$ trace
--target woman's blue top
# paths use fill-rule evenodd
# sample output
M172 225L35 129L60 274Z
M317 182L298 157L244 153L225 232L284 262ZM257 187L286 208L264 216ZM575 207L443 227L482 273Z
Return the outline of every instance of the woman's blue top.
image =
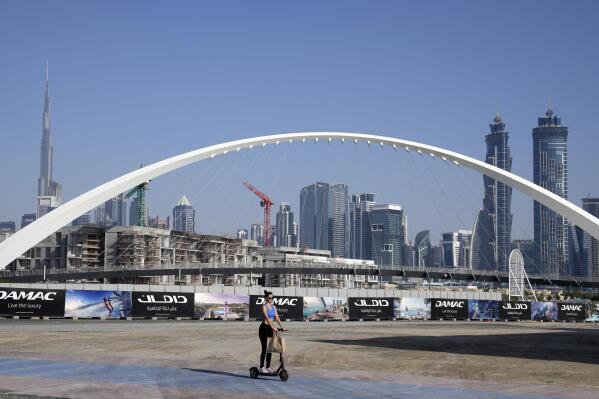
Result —
M274 306L274 305L269 308L269 307L265 305L266 307L266 312L268 317L272 320L274 320L275 314L276 314L276 310Z

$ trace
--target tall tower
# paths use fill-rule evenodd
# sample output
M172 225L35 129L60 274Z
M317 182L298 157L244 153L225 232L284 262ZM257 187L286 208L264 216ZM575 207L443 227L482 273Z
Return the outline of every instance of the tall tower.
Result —
M561 120L550 107L544 115L538 119L538 126L533 129L533 177L534 183L566 199L568 198L567 145L568 128L561 125ZM541 273L554 274L569 274L569 228L568 221L559 214L535 201L534 206L534 262Z
M294 224L294 214L291 210L291 206L287 202L282 202L276 215L276 232L277 246L295 247L297 244L297 238L294 232L293 226Z
M333 257L343 257L348 258L350 254L350 238L349 207L348 186L344 184L333 184L318 182L309 186L303 187L300 193L300 246L309 248L330 250Z
M512 219L511 208L512 188L484 174L483 178L485 194L483 206L477 217L473 234L473 245L471 262L472 268L479 270L507 271L509 256L511 249L511 235ZM511 173L512 160L508 143L509 134L505 129L505 124L498 114L489 126L491 131L485 138L487 150L486 157L486 163L507 171Z
M62 201L62 189L61 185L53 180L53 148L51 142L50 111L50 101L48 71L48 65L46 62L46 75L45 92L43 116L42 127L42 135L40 157L40 175L38 179L37 212L37 217L39 218L53 209L61 205Z
M356 259L372 259L372 240L371 233L370 212L375 202L373 193L362 193L351 196L350 205L350 257Z
M185 195L184 195L173 209L173 230L182 232L191 233L195 233L195 211L193 207Z

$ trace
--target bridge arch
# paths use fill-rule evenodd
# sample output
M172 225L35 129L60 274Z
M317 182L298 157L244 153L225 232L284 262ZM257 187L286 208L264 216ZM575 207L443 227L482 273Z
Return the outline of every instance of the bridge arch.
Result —
M397 150L412 150L438 158L477 171L501 182L521 192L558 213L587 232L595 238L599 240L599 219L593 216L567 200L519 176L465 155L445 149L416 142L390 137L368 134L341 132L299 132L264 136L232 141L206 147L171 157L123 175L78 196L20 230L0 244L0 269L3 269L22 254L45 238L84 213L100 205L106 201L144 182L193 163L246 148L271 144L302 142L307 140L324 141L340 140L344 142L366 142L372 146L387 146Z

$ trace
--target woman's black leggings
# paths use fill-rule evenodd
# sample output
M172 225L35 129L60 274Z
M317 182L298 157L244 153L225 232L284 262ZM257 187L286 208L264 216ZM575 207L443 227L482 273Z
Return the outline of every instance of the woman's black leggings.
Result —
M264 363L266 358L266 367L269 368L270 366L272 353L267 353L267 344L268 338L273 336L273 332L271 327L267 323L262 322L259 329L259 336L261 344L260 368L264 367Z

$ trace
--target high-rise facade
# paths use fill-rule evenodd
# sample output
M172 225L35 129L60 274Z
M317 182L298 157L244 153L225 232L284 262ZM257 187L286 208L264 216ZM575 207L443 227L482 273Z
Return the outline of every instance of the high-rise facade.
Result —
M173 209L173 230L182 232L191 233L195 233L195 210L185 195L184 195Z
M599 241L577 226L570 231L575 236L571 238L571 246L570 261L572 274L576 276L599 279ZM582 208L594 216L599 218L599 198L595 197L582 198Z
M36 217L36 214L34 213L30 213L28 214L24 214L21 219L21 224L20 228L23 228L34 221L35 221Z
M42 137L40 153L40 175L38 179L37 210L35 215L39 218L62 204L62 188L60 184L53 180L53 147L51 141L50 110L50 102L49 85L47 65L46 66L46 74L45 93L42 126Z
M550 107L544 115L538 119L538 126L533 129L533 179L534 183L565 199L568 197L568 174L567 169L568 153L567 148L568 128L561 125L561 120ZM556 212L534 200L534 256L535 264L542 274L564 275L569 274L569 240L570 232L568 221Z
M104 221L105 224L112 226L123 226L127 224L127 199L125 198L125 194L120 194L115 197L109 200L104 203L104 216L103 220L98 220L98 222Z
M386 204L372 205L370 212L371 239L372 259L377 264L381 266L400 266L403 262L403 249L407 242L407 218L403 210L400 205Z
M441 242L443 267L453 267L470 268L472 231L468 230L459 230L455 232L443 233Z
M333 184L319 182L302 188L300 195L300 242L302 247L330 250L332 257L350 257L350 238L349 205L348 186L344 184Z
M371 234L370 212L375 202L373 193L362 193L351 196L350 205L350 256L354 259L372 259L372 254L371 243L372 239Z
M264 243L264 224L260 224L256 223L258 224L252 224L250 228L250 239L256 241L261 247Z
M297 237L294 231L294 214L291 210L290 203L282 202L276 215L276 234L272 237L276 239L276 246L295 247L297 246Z
M511 233L512 221L511 206L512 188L488 176L483 175L485 197L483 201L483 207L478 213L473 231L472 246L472 268L479 270L507 271L511 244ZM486 163L507 171L511 171L512 160L508 143L509 134L505 129L505 124L498 114L490 125L490 132L485 138L487 151L486 156Z

